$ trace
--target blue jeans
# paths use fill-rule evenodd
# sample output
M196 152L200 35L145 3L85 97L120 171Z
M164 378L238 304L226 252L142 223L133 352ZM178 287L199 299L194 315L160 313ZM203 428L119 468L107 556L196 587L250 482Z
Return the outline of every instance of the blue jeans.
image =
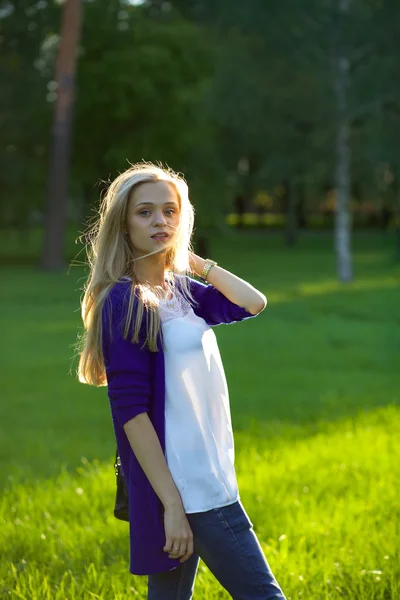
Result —
M240 500L233 504L203 512L186 515L194 536L194 551L190 558L174 570L148 575L148 600L190 600L193 594L194 584L200 557L219 582L235 600L286 600L271 570L256 536L252 528L253 526Z

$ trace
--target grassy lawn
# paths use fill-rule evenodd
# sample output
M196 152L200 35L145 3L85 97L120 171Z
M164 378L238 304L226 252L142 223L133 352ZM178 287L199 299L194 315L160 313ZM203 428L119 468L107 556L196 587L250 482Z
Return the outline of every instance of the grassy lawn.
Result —
M400 398L400 267L392 261L392 239L362 234L354 239L356 282L345 287L337 283L331 238L314 235L301 240L297 250L287 250L278 236L246 234L212 242L212 258L262 290L268 296L269 306L257 319L216 329L229 387L236 446L236 462L241 498L274 573L289 600L353 599L357 600L400 599L400 440L399 402ZM30 266L1 266L2 400L0 407L0 484L3 489L0 502L0 598L31 600L146 599L147 578L128 574L128 526L112 517L115 489L113 461L115 447L106 388L94 389L76 382L73 344L80 329L79 291L85 275L83 268L70 268L66 274L45 274ZM201 561L195 589L195 600L229 599Z

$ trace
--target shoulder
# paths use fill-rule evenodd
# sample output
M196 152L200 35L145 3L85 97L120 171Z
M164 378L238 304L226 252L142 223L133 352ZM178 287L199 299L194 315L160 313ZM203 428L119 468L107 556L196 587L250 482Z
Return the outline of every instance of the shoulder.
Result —
M216 287L209 283L200 281L187 277L190 291L196 305L194 308L195 313L202 318L211 326L215 326L221 324L227 324L246 320L255 316L244 308L236 304L230 300L220 291Z
M177 274L175 277L177 284L181 286L186 286L193 295L195 297L209 286L187 275L183 275Z
M132 295L135 303L138 299L136 292L132 287L132 282L130 278L124 277L114 284L109 291L106 297L105 302L113 308L122 309L125 305L127 306Z
M133 311L135 311L138 302L138 298L132 286L131 280L127 278L122 278L111 287L105 297L102 309L103 324L109 323L115 326L118 324L124 323L128 313L128 309L131 298L133 295Z

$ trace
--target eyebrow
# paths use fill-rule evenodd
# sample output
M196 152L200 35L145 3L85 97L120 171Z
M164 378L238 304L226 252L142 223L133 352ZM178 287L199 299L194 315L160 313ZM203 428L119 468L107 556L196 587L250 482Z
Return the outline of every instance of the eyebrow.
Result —
M150 202L141 202L136 205L136 207L138 207L144 205L148 205L152 206L156 203ZM168 201L163 204L165 205L169 205L178 206L178 203L174 201Z

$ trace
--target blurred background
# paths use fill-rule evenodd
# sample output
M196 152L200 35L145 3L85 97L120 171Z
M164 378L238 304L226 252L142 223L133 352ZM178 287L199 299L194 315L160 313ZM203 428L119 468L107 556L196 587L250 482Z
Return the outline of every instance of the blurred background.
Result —
M341 239L342 263L338 275L344 280L352 277L348 229L390 233L400 254L400 166L399 47L400 18L395 1L354 0L306 1L219 0L87 1L3 0L0 7L2 92L1 195L0 223L10 261L22 246L26 249L44 226L47 239L40 248L40 262L49 269L66 264L66 230L76 230L91 216L104 186L132 162L142 160L160 161L185 174L197 212L196 241L205 245L212 233L235 229L263 232L280 231L288 245L296 245L299 232L332 231L336 220Z
M87 271L81 235L96 214L99 200L110 182L131 163L143 160L167 165L186 176L196 213L194 244L197 254L214 259L267 294L268 308L256 319L216 331L228 380L236 448L236 463L241 496L264 550L288 600L341 598L392 600L400 598L399 410L400 318L400 13L395 0L106 0L0 0L0 166L1 377L0 428L0 598L32 600L121 600L146 597L145 579L128 575L128 530L112 516L115 490L114 442L106 389L80 385L75 377L77 335L81 334L80 298ZM213 600L229 597L201 562L194 597Z

